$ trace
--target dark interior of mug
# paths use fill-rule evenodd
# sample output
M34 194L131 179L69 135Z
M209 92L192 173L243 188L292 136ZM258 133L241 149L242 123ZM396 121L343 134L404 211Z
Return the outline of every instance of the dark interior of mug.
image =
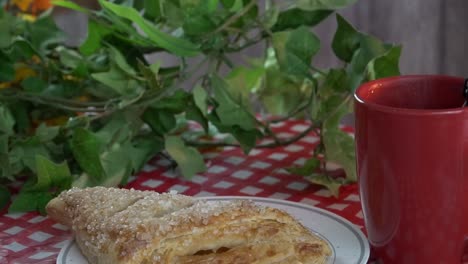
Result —
M360 87L356 92L357 97L362 101L395 108L418 109L442 109L461 108L464 102L463 90L464 80L461 78L445 76L403 76L399 77L387 78L368 83Z

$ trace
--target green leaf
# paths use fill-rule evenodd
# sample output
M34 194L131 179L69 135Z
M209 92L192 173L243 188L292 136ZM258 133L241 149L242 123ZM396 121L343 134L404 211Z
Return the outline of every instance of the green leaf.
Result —
M15 120L9 108L6 106L0 103L0 133L6 133L4 134L10 135L14 134L13 128L15 124Z
M9 213L21 212L38 211L42 214L45 214L45 207L49 201L53 198L52 194L48 192L20 192L13 201L9 208Z
M371 80L387 77L400 75L399 66L399 59L401 54L401 50L402 50L401 46L396 46L398 47L393 47L389 50L383 55L372 60L369 64L367 69L368 73L368 78Z
M28 60L29 59L34 55L38 56L41 60L45 60L44 59L41 53L33 47L31 43L27 40L22 37L18 36L13 39L13 41L10 47L4 51L9 56L12 61L24 60Z
M7 178L13 180L12 163L12 156L10 156L9 149L10 144L9 143L9 136L7 135L0 135L0 180L2 177ZM0 196L2 196L2 192L1 188L2 186L0 184ZM0 206L0 211L2 207L3 206ZM0 204L2 203L0 200ZM15 162L18 163L20 162Z
M12 114L15 121L15 127L18 133L24 133L28 132L31 127L31 122L29 113L31 108L29 103L28 102L20 101L15 101L14 103L10 105L10 110Z
M319 160L315 158L311 158L307 160L303 166L300 166L288 168L286 170L291 173L294 174L304 176L309 176L313 174L320 166L320 160Z
M221 0L222 5L226 8L231 8L234 4L237 1L235 0ZM239 1L242 3L242 0Z
M204 114L201 111L195 104L195 102L190 102L187 106L186 113L186 117L188 120L192 120L195 121L201 125L208 134L208 121Z
M273 44L280 69L290 74L297 75L304 77L310 77L309 66L313 56L317 53L320 48L320 40L306 27L300 27L294 30L279 32L273 34Z
M156 75L158 74L161 69L161 62L156 62L154 63L150 65L149 64L149 69Z
M60 58L60 62L65 66L70 68L73 69L77 68L79 65L83 63L83 58L79 53L74 50L70 49L61 46L56 48L56 50L58 53Z
M300 81L294 79L289 75L281 70L277 67L276 58L273 50L271 48L268 52L268 59L266 64L265 62L266 69L266 73L264 78L264 82L261 89L257 92L262 103L269 113L275 115L286 115L292 112L310 96L309 93L313 90L310 84L304 79Z
M173 113L167 110L161 109L148 108L143 114L142 118L145 123L149 125L153 132L160 136L161 136L169 132L176 127L176 121L175 117Z
M100 156L101 163L103 167L106 174L106 178L100 185L111 187L116 186L122 182L126 182L132 171L132 159L129 158L130 153L128 148L124 147L129 145L121 145L120 143L116 143L107 151L103 152Z
M40 142L45 142L50 141L55 138L58 134L60 129L59 126L47 126L46 124L42 123L37 128L35 133Z
M47 83L42 80L42 79L32 76L33 77L28 77L21 82L21 85L26 92L35 93L40 93L44 91L47 87Z
M257 139L263 137L262 133L257 129L244 130L239 125L230 126L224 125L216 114L216 113L211 112L208 116L209 121L217 128L219 132L224 133L230 133L239 143L244 153L247 154L249 153L251 149L255 147ZM233 142L228 142L229 143L235 143Z
M262 80L264 76L265 72L265 68L261 66L256 66L249 68L244 66L240 66L233 69L228 75L225 79L228 84L227 88L230 94L235 98L242 98L242 102L249 102L251 97L252 92L254 92L260 88Z
M53 187L57 188L57 192L70 188L71 184L72 178L70 171L66 162L60 164L56 164L45 157L37 154L35 158L36 162L37 180L35 184L31 186L25 186L23 191L32 192L47 192Z
M65 39L65 36L57 26L50 13L46 13L48 14L41 16L33 23L26 24L30 42L33 48L38 51L45 54L48 46L62 44Z
M15 17L2 8L0 8L0 49L6 48L7 47L11 44L13 36L13 28L16 23L15 21Z
M350 62L355 52L359 47L360 39L362 34L355 30L352 25L347 22L341 15L337 14L336 13L336 17L338 26L332 42L332 48L337 57L346 62Z
M322 128L325 132L328 130L337 130L343 117L352 111L352 104L353 106L352 100L349 99L350 95L343 99L343 95L333 95L328 98L322 102L320 111L321 113L321 118L324 118Z
M261 22L265 28L271 28L275 25L277 24L280 13L280 11L278 7L276 6L271 6L266 10L262 20L261 21Z
M174 114L182 113L185 109L186 106L188 102L191 98L191 95L185 91L181 90L177 90L177 91L172 94L172 95L165 97L159 101L155 102L157 103L152 104L152 108L159 109L163 109L171 112Z
M13 81L15 78L15 71L13 63L11 63L5 55L4 56L0 50L0 83L2 82L6 82Z
M203 115L206 116L208 112L207 100L208 96L207 92L205 90L202 86L198 85L194 88L193 92L193 96L195 104L200 110Z
M74 157L77 161L80 166L91 178L91 183L98 184L104 180L106 176L100 160L101 147L101 143L96 135L89 131L85 129L81 128L77 128L74 132L73 136L70 142L70 147L72 151Z
M199 50L198 46L192 43L187 40L175 37L157 29L157 28L148 21L143 18L138 12L138 11L132 8L115 4L103 0L99 0L102 7L112 12L120 17L127 19L137 24L140 28L148 37L152 41L157 45L179 56L194 56L198 54Z
M42 92L42 95L57 97L70 98L77 97L81 95L84 91L83 87L81 85L77 85L77 83L73 81L61 81L60 83L54 84L49 84L46 89ZM93 89L97 89L96 85L93 85ZM111 90L111 94L113 94L112 92Z
M317 53L320 48L320 41L316 35L309 31L308 27L300 27L290 32L286 45L287 53L288 53L302 61L308 65L310 64L313 56Z
M79 49L82 54L86 56L89 56L96 52L102 46L101 43L102 39L103 39L112 32L110 28L107 27L95 22L94 20L89 20L88 23L88 34L86 40L80 45Z
M193 177L197 173L205 171L206 167L204 162L203 157L196 148L186 146L183 141L183 140L178 137L174 136L168 136L165 140L165 148L169 154L177 163L184 177L189 178Z
M0 154L8 154L9 148L9 136L4 134L2 135L0 135Z
M119 68L113 65L112 65L108 72L94 73L90 75L95 79L110 88L117 93L121 95L135 95L141 92L141 88L138 84L138 82L131 78L123 71Z
M188 16L184 21L183 26L184 32L188 35L199 35L207 33L214 31L217 27L217 26L208 16L204 15L196 15L192 16Z
M231 6L229 10L232 12L237 12L241 10L244 6L243 0L234 0L232 5Z
M272 31L275 32L282 31L290 29L295 29L305 25L311 27L315 26L321 22L331 14L334 12L330 10L317 10L311 11L303 10L295 8L283 11L279 13L277 21L272 28Z
M41 142L37 136L33 136L25 139L25 140L16 143L12 148L10 154L10 158L16 159L33 172L36 172L36 156L39 155L46 157L49 157L49 153L45 145Z
M114 47L109 45L108 49L109 51L109 55L111 56L112 60L116 65L119 69L131 76L135 76L136 74L135 70L128 64L126 59L119 50Z
M191 16L201 14L207 14L212 13L216 11L219 3L219 0L179 0L181 9L189 16Z
M247 154L256 146L257 139L262 137L260 136L262 136L260 132L259 131L255 129L245 130L237 126L233 126L235 127L232 127L230 132L239 143L244 153Z
M332 118L331 113L335 112L337 107L339 107L343 102L344 98L350 91L349 82L347 74L344 69L330 69L318 91L317 96L311 105L311 115L314 120L319 120L323 121L327 119ZM333 123L333 128L339 125L338 123ZM337 117L341 119L341 116Z
M152 19L156 19L161 17L162 16L161 11L161 1L159 0L144 0L145 14L144 12L146 18Z
M184 13L181 9L179 5L178 1L163 1L162 4L162 16L164 17L164 21L167 21L168 26L172 28L178 28L182 26L185 18Z
M243 8L243 1L241 0L221 0L221 2L225 8L232 12L236 12Z
M2 177L14 182L17 173L23 171L24 167L21 161L21 157L18 157L13 151L9 151L11 146L15 144L10 141L10 136L3 134L0 137L0 178Z
M0 210L2 210L10 203L11 195L8 189L4 186L0 185Z
M144 9L144 0L132 0L131 2L129 1L131 6L133 6L136 10L141 11ZM118 4L118 1L117 2Z
M337 163L342 166L346 173L346 179L351 182L355 182L357 179L356 171L355 150L354 139L349 135L341 131L337 128L338 129L328 129L322 132L322 137L326 152L325 153L327 161L332 161Z
M245 106L241 103L236 102L228 92L228 84L222 79L218 76L214 75L211 79L213 91L214 91L214 98L219 104L215 110L220 119L222 124L228 126L232 126L237 125L241 128L245 130L253 130L256 126L256 122L250 113L246 110Z
M326 187L336 199L339 197L340 189L342 183L329 177L329 176L322 174L317 174L307 178L310 182Z
M115 112L110 118L106 120L105 125L98 130L95 134L99 139L99 141L107 147L115 143L121 143L125 142L130 138L141 131L141 127L143 123L138 116L140 115L138 111L131 109L127 109L124 111Z
M296 0L296 5L300 8L306 10L317 10L322 9L331 10L340 9L348 6L353 4L358 0L325 0L327 1L321 0L298 0L297 2Z
M383 42L379 40L372 36L362 35L360 39L360 47L354 54L347 70L350 80L350 86L351 92L358 88L364 79L366 71L367 66L371 60L384 54L387 52L388 48Z
M157 153L158 153L164 149L164 140L152 136L150 137L139 137L135 139L132 143L128 142L127 144L132 145L127 148L130 158L132 162L133 171L136 172L140 171L147 162Z
M156 63L149 66L147 66L142 62L138 59L138 67L141 73L148 83L150 88L150 89L154 89L156 90L161 88L159 82L158 72L159 70L159 63Z
M348 86L348 79L346 71L343 69L330 69L327 75L323 84L319 89L319 95L327 97L334 94L338 94L340 95L344 92L346 92L350 90Z
M73 2L65 0L53 0L51 5L58 6L74 10L79 12L86 13L86 14L90 13L88 9L84 8L81 6Z
M259 17L259 3L255 3L248 11L241 16L240 17L237 21L232 24L232 27L241 29L242 30L246 28L246 27L250 27L253 23L258 23L257 20ZM250 0L244 0L242 8L236 11L238 14L243 11L246 7L248 3L253 2ZM258 1L252 0L256 2Z

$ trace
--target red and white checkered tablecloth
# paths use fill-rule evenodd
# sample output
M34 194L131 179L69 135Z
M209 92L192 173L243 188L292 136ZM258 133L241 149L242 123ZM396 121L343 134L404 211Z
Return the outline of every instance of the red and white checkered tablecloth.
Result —
M319 139L312 133L297 142L288 146L269 149L255 149L246 157L239 148L226 148L222 151L204 152L208 165L208 170L204 173L197 175L191 180L186 180L180 177L177 172L169 168L169 162L164 159L157 159L150 162L126 187L144 190L152 190L160 192L175 190L186 195L199 196L218 196L222 195L267 197L304 203L325 209L344 217L363 229L363 218L356 184L342 187L339 198L333 197L330 192L318 186L311 184L301 176L291 175L283 168L303 164L313 151ZM45 216L34 213L10 214L3 211L0 216L0 263L23 264L33 263L37 264L54 263L59 252L64 243L71 238L71 232L64 226L57 223ZM279 137L290 137L305 130L309 125L301 121L291 121L275 124L275 131L279 133Z

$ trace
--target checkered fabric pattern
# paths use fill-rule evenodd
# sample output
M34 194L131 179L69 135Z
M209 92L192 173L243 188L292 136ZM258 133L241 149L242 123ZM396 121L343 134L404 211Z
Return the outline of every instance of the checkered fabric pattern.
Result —
M337 214L349 220L359 227L363 229L363 218L356 184L342 187L339 198L333 197L330 192L316 185L310 183L302 177L290 174L283 168L303 164L313 151L319 139L312 133L297 142L288 146L269 149L255 149L246 157L239 148L226 148L222 150L204 152L207 162L208 171L195 176L190 180L183 179L176 170L171 169L167 160L163 159L156 159L147 164L144 168L126 187L144 190L153 190L159 192L175 190L183 194L200 197L228 195L235 196L254 196L281 199L303 203L325 209ZM0 217L0 263L24 264L55 263L57 255L64 243L72 237L68 228L36 213L10 214L3 212ZM309 125L301 121L292 120L274 125L279 137L287 138L303 132Z

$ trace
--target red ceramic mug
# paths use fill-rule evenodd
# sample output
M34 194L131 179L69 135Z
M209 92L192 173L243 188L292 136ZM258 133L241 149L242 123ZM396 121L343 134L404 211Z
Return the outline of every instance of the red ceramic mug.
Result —
M443 263L450 264L463 263L464 252L468 247L468 108L463 108L463 79L449 76L418 75L386 78L367 83L358 88L355 94L356 136L357 167L361 200L369 241L377 258L384 264L436 264Z

